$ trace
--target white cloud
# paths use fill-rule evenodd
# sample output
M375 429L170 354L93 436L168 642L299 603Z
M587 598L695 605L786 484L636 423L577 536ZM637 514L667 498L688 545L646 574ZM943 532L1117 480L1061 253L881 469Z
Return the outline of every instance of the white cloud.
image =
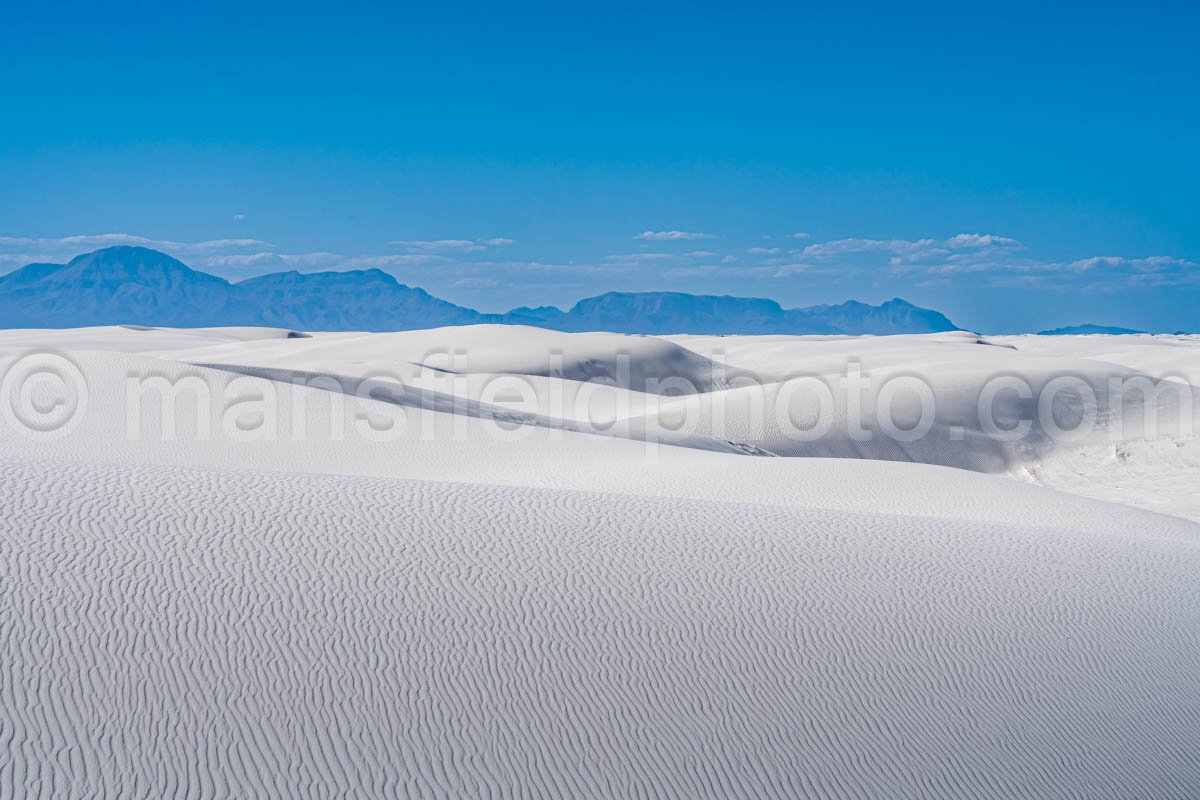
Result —
M1063 261L1048 261L1029 256L1019 240L995 234L956 234L944 240L926 239L913 240L852 238L812 244L800 251L802 258L824 264L836 265L847 276L864 276L886 270L896 277L913 274L935 276L919 282L926 284L933 279L944 285L958 277L997 287L1040 287L1048 290L1109 292L1131 287L1148 286L1161 287L1200 284L1200 265L1188 260L1163 256L1134 258L1102 256Z
M939 246L934 239L923 239L914 241L891 239L845 238L806 246L802 252L805 257L819 259L829 259L853 254L874 253L885 253L898 254L925 251Z
M250 254L275 249L271 243L250 238L205 240L189 242L156 239L124 233L105 233L49 238L23 237L0 237L0 259L9 263L23 259L22 264L39 261L64 262L89 251L116 246L138 246L158 250L182 259L231 254Z
M746 274L756 278L780 279L791 277L798 274L817 272L811 266L802 264L780 264L751 268Z
M684 241L708 239L715 239L715 235L707 233L693 232L675 230L659 231L653 231L647 230L632 237L637 240L660 241Z
M656 252L639 252L641 253L615 254L606 256L605 260L609 262L624 263L631 263L671 262L680 260L679 254Z
M811 234L806 232L796 232L796 233L789 234L790 238L801 239L806 239L811 238Z
M486 249L486 245L472 240L446 239L439 240L397 240L390 242L390 244L407 248L412 250L429 251L445 251L478 252Z
M707 279L720 276L726 272L720 266L703 266L681 267L665 270L662 277L672 279L703 278Z
M846 238L810 244L797 254L806 259L818 261L838 260L849 265L866 265L874 254L887 256L887 265L901 270L916 265L953 262L965 258L991 258L990 253L1023 249L1019 241L1007 237L978 233L972 234L958 234L944 240L926 238L914 240L896 239Z
M232 219L236 221L242 221L246 219L246 215L243 213L236 213L232 215Z
M211 253L235 250L242 250L260 248L273 248L269 242L253 239L220 239L189 243L162 243L162 246L171 248L178 252L189 253Z
M255 274L278 271L286 271L295 267L279 254L266 252L248 254L215 256L206 260L205 268L220 270L229 274Z
M1186 259L1163 256L1136 258L1103 256L1075 260L1063 263L1054 263L1026 266L1018 271L1028 274L1041 274L1043 282L1058 283L1066 276L1068 284L1071 278L1080 277L1093 280L1096 289L1117 291L1123 286L1147 286L1164 287L1200 284L1200 264Z
M1004 247L1021 247L1020 243L1015 239L988 234L958 234L946 240L945 246L952 249L963 248Z
M226 239L201 241L188 243L154 239L125 233L106 233L102 234L78 235L55 238L11 237L0 237L0 247L11 248L67 249L90 248L99 248L117 246L135 246L183 249L225 247L236 245L267 244L256 240L244 239L230 240Z
M383 269L427 265L455 263L454 259L448 256L429 253L412 253L410 254L364 255L349 257L342 256L345 263Z
M461 278L453 282L452 286L464 289L485 289L494 288L501 285L499 280L489 278L468 277Z
M390 242L391 245L403 247L413 251L428 252L455 252L466 253L481 252L491 247L512 245L514 240L502 237L496 237L482 240L452 239L424 240L395 240Z
M754 247L747 249L746 253L753 255L773 255L780 252L780 248L776 247Z

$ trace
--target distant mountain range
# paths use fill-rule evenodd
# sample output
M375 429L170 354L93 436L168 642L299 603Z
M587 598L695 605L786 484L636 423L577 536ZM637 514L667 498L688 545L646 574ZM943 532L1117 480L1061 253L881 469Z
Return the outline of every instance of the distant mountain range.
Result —
M524 324L566 331L600 330L644 334L689 333L722 334L881 334L939 332L959 329L943 315L896 298L878 306L855 302L785 310L774 300L661 292L632 293L612 292L582 300L566 311L553 307L519 308L503 314L487 314L444 301L376 269L301 274L295 271L265 275L234 283L193 269L164 253L141 247L111 247L82 255L65 264L32 264L0 277L0 327L67 327L122 324L183 327L260 325L307 330L402 330L477 323Z
M1114 326L1109 326L1093 324L1083 324L1081 325L1067 326L1050 330L1040 331L1038 335L1092 335L1097 334L1120 335L1146 333L1144 331Z

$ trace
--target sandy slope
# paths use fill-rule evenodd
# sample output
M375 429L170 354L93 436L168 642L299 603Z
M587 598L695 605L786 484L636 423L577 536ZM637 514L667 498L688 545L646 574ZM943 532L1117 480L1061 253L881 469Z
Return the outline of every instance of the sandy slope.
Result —
M353 795L784 797L1185 797L1200 789L1197 576L1200 546L1194 526L1156 517L1153 535L1072 530L544 489L182 468L5 463L0 466L0 491L7 500L0 545L5 584L3 682L9 687L0 734L9 757L0 794L207 796ZM1020 514L1038 518L1058 497L1032 490Z
M395 396L336 407L341 393L280 382L298 373L363 377L382 364L416 377L424 349L452 339L436 331L383 337L343 334L288 340L288 331L102 331L0 334L0 364L41 343L68 350L88 383L89 402L75 429L61 438L34 442L0 423L0 796L1055 797L1188 797L1200 794L1200 589L1200 525L1090 498L1122 486L1139 505L1186 511L1196 495L1188 441L1132 439L1103 447L1126 454L1120 471L1104 472L1091 445L1011 449L977 437L837 459L752 457L722 446L750 438L701 426L675 447L630 438L688 403L702 409L749 391L714 380L686 398L604 387L598 407L632 415L602 435L584 433L577 414L532 419L507 404L517 437L500 441L480 394L484 376L527 369L538 393L581 392L579 377L616 371L611 350L626 348L642 378L710 372L712 352L699 337L546 339L524 328L455 372L466 380L425 385L439 400L430 407ZM1051 357L953 335L876 339L720 338L735 372L763 377L762 392L778 392L794 363L829 372L852 355L871 371L921 365L947 399L968 391L996 364L1042 380L1061 361L1086 377L1149 367L1074 349ZM138 421L146 435L129 437L123 411L128 376L197 377L228 399L276 395L280 435L241 442L222 428L219 402L206 438L185 422L175 440L162 441L154 403ZM1069 495L1005 477L1021 468L1093 483ZM939 466L955 452L979 459L987 447L1003 462L998 476ZM405 427L380 441L353 435L360 413ZM562 368L538 371L538 346L560 350ZM452 331L466 347L489 328ZM296 417L307 419L304 438L287 435Z

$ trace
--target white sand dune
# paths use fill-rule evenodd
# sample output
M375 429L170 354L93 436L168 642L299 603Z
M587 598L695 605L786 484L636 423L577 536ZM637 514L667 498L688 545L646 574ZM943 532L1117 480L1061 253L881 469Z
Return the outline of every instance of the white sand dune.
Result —
M515 325L476 325L390 333L324 333L305 340L278 338L231 342L224 346L191 345L189 349L160 355L183 361L212 361L336 373L358 365L391 365L407 377L408 370L419 363L449 374L504 374L561 378L570 381L604 381L618 387L643 391L656 380L684 377L695 391L706 392L724 387L719 368L706 358L689 349L661 338L607 333L567 333Z
M884 459L949 466L1007 475L1078 493L1200 519L1200 438L1200 391L1182 394L1200 375L1200 336L981 337L965 332L892 337L700 336L655 337L564 333L509 326L468 326L393 334L320 334L308 339L275 338L150 353L186 362L214 365L276 378L330 376L354 388L365 375L391 375L411 388L407 402L453 411L459 397L458 413L488 414L531 423L640 439L649 438L702 449L795 456ZM920 378L937 402L929 432L912 441L877 429L867 442L852 436L850 421L863 415L848 408L850 393L837 388L850 369L875 383L865 396L867 418L882 385L893 379ZM1028 417L1032 428L1020 441L1007 441L982 425L978 411L981 393L992 379L1019 376L1036 398L1063 377L1086 385L1097 399L1094 411L1080 408L1069 391L1058 395L1053 422L1069 429L1084 419L1091 434L1062 440L1046 429L1028 399L1002 390L989 404L997 425L1007 428ZM499 375L521 375L538 411L478 407L485 389ZM892 416L903 433L921 417L918 397L903 390L892 396ZM1146 397L1136 381L1171 378L1160 394ZM833 388L831 407L822 409L812 390L820 382ZM1115 379L1130 384L1114 396L1109 383Z
M1085 380L1194 368L1195 348L1169 343L1173 356L1063 341L1063 346L953 334L928 337L618 337L519 330L503 341L485 326L393 335L107 329L0 333L0 369L7 370L32 348L62 350L80 369L89 400L67 433L33 439L0 422L0 796L976 797L1179 798L1200 795L1200 535L1195 440L1176 436L1110 438L1115 409L1097 408L1097 433L1080 443L1002 443L957 417L989 374L1018 372L1038 386L1062 367ZM929 442L856 442L836 414L825 437L804 447L745 418L756 401L785 390L792 375L836 375L851 358L866 372L922 372L942 402ZM187 376L214 391L210 410L183 392L172 439L155 394L128 419L129 380L152 375L177 385ZM485 394L491 377L525 374L538 401L586 394L615 424L600 430L572 403L529 411ZM359 384L293 386L295 376L361 380L385 371L415 388L372 376L409 400L352 398ZM452 373L418 367L437 348L469 351ZM637 391L645 379L694 378L695 393ZM628 354L629 384L586 388L583 378L618 379L619 353ZM257 427L254 400L270 396L274 436ZM687 435L667 436L682 413L698 417ZM1166 395L1156 400L1177 416L1188 411ZM547 350L561 353L561 368L543 368Z
M1139 335L1015 336L990 337L991 341L1008 344L1026 353L1037 353L1059 356L1065 355L1120 365L1157 378L1176 378L1200 386L1200 335Z

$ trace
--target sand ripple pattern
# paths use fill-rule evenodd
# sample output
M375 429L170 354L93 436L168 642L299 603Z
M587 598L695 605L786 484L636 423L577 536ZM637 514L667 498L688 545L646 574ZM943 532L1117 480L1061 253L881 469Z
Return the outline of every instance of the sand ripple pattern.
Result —
M0 462L0 797L442 797L1183 798L1200 796L1200 543L1188 535L1134 536L1115 530L1090 534L930 519L512 487L199 469Z

